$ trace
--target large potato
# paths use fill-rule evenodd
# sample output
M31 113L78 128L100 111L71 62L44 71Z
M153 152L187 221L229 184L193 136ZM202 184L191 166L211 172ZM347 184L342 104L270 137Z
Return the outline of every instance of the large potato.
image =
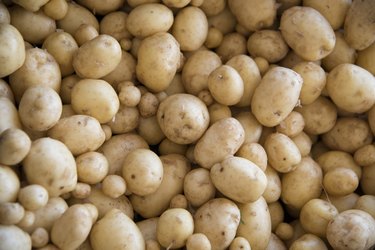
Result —
M194 233L202 233L206 235L209 240L211 244L212 250L226 249L230 244L235 237L237 229L240 223L241 217L240 211L236 204L229 200L225 198L217 198L209 201L203 205L198 209L194 215Z
M262 125L270 127L278 125L281 121L285 119L297 104L302 86L303 80L299 74L289 69L281 67L274 67L265 74L257 88L255 90L251 103L251 110L255 116Z
M1 23L0 26L0 63L1 67L0 68L0 78L4 77L12 73L22 66L24 62L25 58L25 47L22 35L20 33L15 27L9 24Z
M28 250L32 249L32 244L31 240L30 235L25 232L18 227L13 225L0 225L0 243L1 241L0 248L2 250Z
M180 63L180 48L178 43L174 37L170 34L165 32L161 32L150 36L141 41L138 51L138 62L136 66L136 73L138 80L151 90L157 92L165 90L173 80Z
M281 32L286 42L295 52L298 55L304 59L310 61L314 61L319 60L331 53L335 45L336 38L333 29L325 18L316 10L310 7L305 7L295 6L284 11L281 17L280 26ZM314 30L310 28L314 26Z
M253 202L259 199L266 189L267 183L267 178L263 171L258 166L246 159L239 157L229 157L223 161L212 166L210 172L210 176L213 183L218 190L227 197L237 202L244 203Z

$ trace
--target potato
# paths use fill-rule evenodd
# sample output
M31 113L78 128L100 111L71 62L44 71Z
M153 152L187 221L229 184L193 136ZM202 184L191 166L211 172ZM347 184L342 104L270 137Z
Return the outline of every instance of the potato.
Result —
M310 7L305 7L295 6L283 12L280 23L280 28L282 35L286 42L294 51L298 55L304 59L310 61L320 60L332 52L336 40L334 32L332 28L324 16L314 9ZM310 27L314 27L313 31Z
M0 223L4 225L12 225L16 224L20 222L24 216L25 211L23 206L19 203L5 202L4 203L0 203Z
M372 216L375 220L375 196L373 195L363 195L358 198L354 207L354 209L358 209L366 212Z
M359 66L365 69L374 75L375 73L374 59L375 51L375 43L374 43L365 49L358 52L358 56L355 63Z
M202 233L206 235L210 242L213 250L218 249L226 249L230 244L235 237L237 229L240 223L240 211L236 204L229 200L225 198L217 198L209 201L200 207L196 212L194 216L194 227L195 233ZM213 224L216 227L212 227Z
M374 15L374 11L375 5L373 1L369 0L363 1L353 1L348 10L345 18L344 27L344 33L345 39L351 47L357 50L361 50L365 49L371 45L375 40L374 33L375 35Z
M275 67L267 72L262 79L255 91L251 103L251 110L255 116L262 125L271 127L280 124L280 122L286 118L293 109L297 103L302 86L303 81L300 75L289 69L281 67Z
M50 197L55 197L74 190L77 180L76 164L73 156L67 147L62 142L49 138L43 138L36 140L32 143L30 151L23 162L23 169L25 173L27 181L31 184L39 184L46 188Z
M309 157L304 157L301 161L296 167L295 170L285 174L281 178L281 198L284 203L289 207L294 210L299 210L310 200L314 198L318 198L321 194L322 188L321 184L323 179L322 172L321 168L314 160Z
M32 249L32 245L31 240L29 235L18 227L13 225L0 225L0 240L1 244L0 249L3 250L27 250Z
M265 150L260 144L256 143L248 143L244 142L243 144L236 153L235 155L246 159L249 160L255 164L263 171L265 171L267 167L267 162L268 160L267 155Z
M327 227L327 238L330 244L333 248L340 249L368 249L375 244L375 220L367 213L360 210L353 209L342 212L331 221L330 222Z
M304 132L302 132L292 138L292 140L296 145L298 148L300 152L302 157L308 156L310 154L313 142L312 141L309 136Z
M143 250L145 249L145 243L141 233L135 223L128 217L118 209L113 209L105 214L105 216L94 224L90 233L90 242L93 250L106 249L113 249L120 248L124 250L136 249Z
M362 147L357 150L356 151L354 154L354 159L357 164L361 166L367 166L371 165L375 163L375 145L371 144L370 144Z
M156 232L157 228L158 220L159 222L159 217L156 217L152 218L146 219L136 222L136 224L143 236L143 237L146 242L149 240L157 240Z
M329 196L325 193L322 193L321 197L320 198L329 202L333 204L339 212L342 212L354 208L357 201L360 196L358 194L354 193L344 196Z
M117 95L115 91L110 84L103 80L93 79L83 79L73 86L71 97L71 103L74 110L76 112L79 114L92 116L97 119L101 123L105 123L110 121L115 115L118 111L119 107L119 101Z
M62 102L59 96L52 88L41 86L37 86L33 87L29 87L24 93L20 101L19 106L19 116L23 125L28 128L32 130L41 131L45 131L51 128L59 121L62 111Z
M230 108L228 106L217 103L212 103L208 108L210 119L210 125L211 125L220 120L224 118L230 118L232 115ZM255 118L252 120L256 120ZM245 119L243 120L248 120L246 119Z
M276 2L271 0L264 1L258 0L245 1L239 0L229 0L228 4L231 10L235 16L239 24L240 24L245 28L250 31L256 31L265 28L270 27L273 23L276 16Z
M256 201L251 203L239 204L238 207L239 207L241 216L240 223L237 230L236 236L240 236L246 238L250 244L251 248L256 250L261 249L265 249L269 242L271 235L271 220L270 215L267 204L263 197L261 197Z
M120 106L118 111L112 120L108 123L107 124L111 129L112 133L117 134L121 134L125 133L130 132L137 128L139 124L139 112L137 108L133 107Z
M235 17L230 10L228 6L225 9L216 15L208 17L208 19L209 27L213 27L219 29L219 31L223 34L227 34L234 31L237 22ZM193 3L196 0L192 0ZM201 0L197 0L198 3Z
M207 169L203 168L196 168L187 173L184 179L184 187L183 185L184 194L186 198L193 207L199 207L208 201L214 198L216 189L210 177L210 173Z
M13 92L12 91L8 83L2 79L0 81L0 97L5 97L9 99L13 104L15 103L14 98Z
M33 48L27 50L24 64L16 71L9 77L9 82L15 97L17 104L28 87L40 86L49 87L53 89L57 92L59 92L61 83L61 73L58 64L51 54L44 50L37 48Z
M62 249L75 249L79 246L85 241L89 234L93 223L91 215L89 211L86 206L77 204L70 207L62 214L62 216L55 221L51 230L51 241L58 247Z
M77 184L75 188L71 193L71 196L78 199L82 199L86 198L90 195L91 191L91 187L90 185L85 183L77 182Z
M190 163L184 156L175 154L171 154L159 157L163 164L163 178L161 183L158 189L153 193L145 196L131 195L130 198L131 203L135 211L143 217L145 218L149 218L161 215L169 206L171 199L176 195L182 193L184 184L183 181L185 176L190 170Z
M342 168L338 168L332 169L325 173L323 180L323 184L324 188L328 194L338 196L342 196L347 195L353 192L357 189L359 182L359 180L357 175L353 170L344 167Z
M179 66L180 58L180 54L179 45L175 38L170 33L160 32L146 38L142 41L138 50L138 62L136 66L136 74L139 81L152 91L157 92L165 90L169 85L173 79Z
M225 63L232 58L241 55L246 54L247 49L246 48L246 38L241 34L234 32L235 33L230 33L225 35L221 43L216 50L217 55L221 58L221 60Z
M222 64L220 59L218 55L211 51L204 51L206 50L200 51L198 50L191 55L187 60L183 68L182 73L182 82L185 89L187 93L191 94L196 95L201 91L208 88L207 83L208 77L210 73Z
M123 86L119 92L119 99L121 104L128 107L134 107L138 105L141 99L141 93L139 89L135 86L125 86L124 88Z
M276 127L276 131L280 133L284 134L289 137L293 137L301 133L305 125L303 118L303 116L299 113L295 111L293 111Z
M72 64L73 62L73 58L78 49L78 45L74 39L73 36L66 32L60 31L52 33L44 40L42 48L47 50L54 58L59 65L62 77L69 75L75 72Z
M0 165L0 202L12 202L16 201L18 192L19 192L20 186L20 181L18 177L14 171L9 167L8 166Z
M328 250L328 249L323 240L313 234L304 234L293 242L290 247L289 249L292 250L304 249L309 250L317 249Z
M18 194L18 200L26 210L32 211L37 210L45 206L48 202L49 197L48 192L43 186L35 184L31 185L28 185L20 189L19 193Z
M375 104L375 80L371 73L361 67L351 64L345 63L347 64L341 64L329 72L327 79L327 85L326 87L329 95L333 101L337 106L345 111L356 113L363 113L370 109ZM344 80L346 84L342 84Z
M268 204L268 207L271 219L271 226L272 232L274 232L279 224L283 222L284 220L284 211L280 201L276 201Z
M198 140L206 130L209 124L209 114L207 108L204 103L194 96L189 94L175 94L168 97L163 101L161 102L157 112L157 121L166 137L172 141L179 144L189 144Z
M140 5L131 10L127 18L126 23L126 28L132 35L137 37L144 38L159 32L167 32L172 26L174 19L172 11L164 5L156 3L149 3Z
M211 244L206 235L201 233L194 233L188 237L186 244L186 249L189 250L210 250L211 248Z
M160 155L173 154L178 154L185 155L188 146L179 144L173 142L167 138L164 138L160 143L158 149Z
M112 0L106 1L104 4L102 1L98 0L94 1L84 0L78 0L77 2L82 5L86 7L95 13L99 14L100 15L104 15L108 13L116 10L123 6L125 1L123 0Z
M38 228L34 230L30 236L31 238L33 248L34 247L43 247L47 245L49 241L49 235L47 231L43 228Z
M276 236L282 240L288 240L292 238L294 233L294 229L292 225L288 224L289 223L281 222L283 223L279 223L275 230L275 232Z
M300 107L296 107L294 110L302 114L305 124L304 131L309 134L316 135L325 133L331 130L335 126L337 117L337 109L335 105L326 97L320 96L313 103Z
M1 47L0 54L0 63L1 67L0 72L0 76L1 78L11 74L22 66L25 60L25 51L23 38L17 28L9 24L5 23L0 23L0 49Z
M233 155L240 147L244 141L244 131L240 123L236 119L232 118L225 118L218 121L209 127L203 136L199 140L196 145L194 151L194 157L198 164L202 167L209 169L216 163L220 162L229 156Z
M250 54L253 58L258 57L262 57L270 63L274 63L279 61L286 56L289 49L280 32L281 31L267 30L261 30L253 33L249 38L247 42L247 48Z
M213 27L209 27L208 30L207 36L205 42L204 41L204 46L210 49L217 48L221 43L223 39L223 35L219 29Z
M193 234L194 230L194 223L192 215L188 211L184 209L178 208L172 208L165 211L160 217L157 224L157 230L156 230L158 242L164 247L171 249L179 248L184 246L189 236ZM169 229L173 228L173 230Z
M60 141L64 143L72 153L74 155L80 155L90 151L94 151L100 147L104 143L105 139L105 135L101 127L99 122L94 118L90 116L84 115L75 115L65 118L59 120L57 124L51 128L48 132L48 136L52 138Z
M354 153L358 149L365 145L371 144L373 136L367 122L366 122L361 119L352 117L353 118L347 118L339 118L333 128L322 136L323 142L330 148L334 150L339 150L344 151L350 153Z
M160 143L165 137L165 135L161 129L157 120L157 119L156 115L146 118L140 117L139 122L137 129L137 133L150 145L155 145Z
M68 10L65 16L61 19L57 21L57 27L74 36L74 35L77 30L81 25L86 24L93 26L98 32L99 28L99 24L93 13L88 10L80 5L79 5L74 2L68 2Z
M24 40L33 44L42 44L45 39L52 33L56 31L56 25L55 21L51 18L45 15L42 10L34 12L25 9L19 6L15 5L10 8L11 23L22 35Z
M218 190L227 197L237 202L244 203L253 202L259 199L259 198L265 191L267 184L267 177L261 169L249 160L239 157L229 157L219 163L213 165L210 171L210 176L213 183Z
M94 184L98 183L104 179L108 172L108 162L106 158L103 154L96 152L89 152L82 154L76 158L78 180L85 183L90 184Z
M302 227L300 222L299 220L295 220L291 222L290 225L293 226L294 232L293 237L289 240L285 241L285 245L288 247L290 247L291 244L306 233Z
M23 131L17 128L10 128L3 131L0 135L0 164L9 165L14 165L20 163L28 153L30 149L31 145L31 141L27 134Z
M266 250L285 250L287 249L283 241L277 236L273 233L272 233L268 244Z
M46 15L55 20L59 20L63 18L64 18L68 11L68 3L64 0L50 0L43 6L43 10Z
M0 23L10 24L10 16L9 11L6 5L3 4L5 3L1 3L0 6Z
M10 128L21 129L22 127L18 114L17 109L15 106L8 98L4 97L0 97L0 117L2 118L0 121L0 134L4 132L6 130Z
M366 194L375 195L375 189L373 184L375 177L375 164L372 164L372 165L364 167L363 170L362 178L360 184L361 187L365 195Z
M106 14L100 22L100 33L109 35L113 37L117 40L119 41L124 38L131 38L132 36L128 29L127 28L128 14L124 12L120 11L115 11L108 14Z
M88 24L81 24L73 34L74 38L79 46L81 46L85 43L91 40L92 40L98 36L99 36L98 30L92 25Z
M267 185L265 190L262 196L266 201L268 203L276 202L280 197L281 193L281 183L279 175L277 171L270 166L266 166L268 167L264 171L267 178Z

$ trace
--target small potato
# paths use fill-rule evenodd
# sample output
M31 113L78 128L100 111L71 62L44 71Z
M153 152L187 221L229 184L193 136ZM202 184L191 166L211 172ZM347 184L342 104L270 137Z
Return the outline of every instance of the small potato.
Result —
M100 33L109 35L113 37L117 40L119 41L122 39L126 38L128 39L132 37L132 36L129 30L127 29L128 15L126 12L118 11L114 11L104 16L102 20L100 22Z
M236 22L237 24L236 18L230 10L228 6L225 9L216 15L208 17L208 19L209 27L213 27L219 29L223 34L227 34L234 31L235 30ZM192 0L192 6L194 1L195 2L201 2L200 4L204 2L205 1L199 0ZM198 7L199 6L195 5L194 6Z
M52 88L41 86L37 86L28 88L24 93L20 101L19 106L19 114L22 124L26 127L32 130L41 131L45 131L51 128L59 121L62 111L62 102L60 97Z
M223 39L223 35L219 29L213 27L209 27L206 39L204 45L206 47L210 49L217 48L221 43Z
M272 233L268 244L266 250L287 250L287 249L284 243L278 236L273 233Z
M298 249L310 250L319 249L324 250L328 250L327 246L326 245L322 239L313 234L304 234L304 235L295 240L291 245L289 249L292 250L300 250Z
M12 225L16 224L20 222L24 216L25 212L24 207L19 203L3 202L5 203L0 203L0 224L5 225Z
M303 117L301 114L295 111L293 111L276 127L276 131L280 133L284 134L289 137L293 137L301 133L305 125Z
M83 24L79 26L73 35L78 45L81 46L85 43L91 40L92 40L98 36L99 36L99 34L97 30L93 25L87 24Z
M108 171L108 162L106 158L103 154L96 152L89 152L82 154L76 158L78 180L85 183L90 184L94 184L98 183L107 175Z
M18 194L18 200L26 210L33 211L39 209L45 206L48 202L49 197L48 192L43 186L35 184L31 185L28 185L20 189L19 193Z
M59 20L63 18L64 18L68 11L68 3L64 0L50 0L43 6L43 10L46 15L55 20Z
M118 209L113 209L106 213L104 217L95 223L92 228L90 235L90 242L93 250L106 249L115 249L120 247L124 250L129 250L134 249L145 250L145 244L144 240L140 231L136 225L131 219Z
M4 97L0 97L0 118L1 116L0 123L0 134L4 132L6 130L12 128L18 129L22 129L22 126L19 117L17 109L14 104L8 98Z
M158 223L159 217L155 217L147 219L146 219L136 222L136 224L143 236L143 237L146 242L149 240L157 240L156 232Z
M275 63L279 61L285 57L289 49L280 32L281 31L267 30L261 30L253 33L249 38L247 42L247 48L250 54L253 58L257 57L261 57L265 59L270 63Z
M153 116L156 115L158 109L159 103L157 96L149 92L145 92L147 93L143 93L137 106L140 114L143 118L148 118Z
M199 140L196 145L194 151L194 157L198 164L202 167L209 169L216 163L220 162L229 156L233 155L240 147L244 141L244 131L241 124L237 120L233 118L225 118L218 121L209 127L203 136Z
M73 59L73 67L77 75L83 78L100 78L108 74L115 69L121 60L121 47L117 40L112 37L108 35L103 34L98 36L91 40L83 44L78 50L76 54Z
M209 240L205 234L199 233L194 233L188 237L186 244L186 250L210 250L211 248L211 244Z
M375 244L375 220L367 213L363 211L354 209L342 212L332 220L330 222L327 227L327 237L328 241L333 248L338 249L368 249Z
M329 72L327 79L327 85L326 87L329 95L333 101L337 106L345 111L357 113L363 113L370 109L375 104L375 80L371 73L361 67L351 64L345 63L347 64L341 64ZM346 84L342 84L344 80Z
M136 61L135 60L131 54L123 50L121 52L121 59L119 63L113 71L101 78L109 83L116 89L118 84L121 82L126 81L130 81L134 80L135 76Z
M189 236L193 234L194 230L194 223L192 215L188 211L184 209L178 208L172 208L165 211L160 217L158 221L156 233L158 242L164 247L174 249L182 247L186 245L186 242ZM173 230L170 229L173 228Z
M355 162L351 154L345 152L339 151L329 151L320 155L317 159L318 164L320 165L324 173L325 173L336 168L343 167L348 168L354 171L357 175L360 180L362 174L362 170L360 166Z
M71 103L74 111L80 114L93 116L95 118L101 123L105 123L110 121L115 115L118 111L119 107L119 102L117 94L110 84L103 80L93 79L84 79L80 81L73 87L71 95Z
M232 117L231 109L228 106L217 103L214 103L208 107L209 114L210 120L210 125L211 125L220 120L224 118L228 118ZM251 120L256 120L255 118ZM249 114L251 114L250 111Z
M168 207L173 208L178 208L187 209L188 207L188 201L184 195L183 194L179 194L175 196L171 199L170 206Z
M359 180L357 175L353 170L344 167L342 168L338 168L332 169L325 173L323 180L323 185L326 191L329 195L340 196L348 195L349 194L354 192L357 188L359 184Z
M210 171L210 176L213 183L218 190L227 197L237 202L244 203L253 202L259 199L266 189L267 185L267 177L261 169L249 160L239 157L230 157L219 163L213 165Z
M17 128L10 128L3 131L0 135L0 164L9 165L14 165L19 163L25 158L29 151L31 146L31 141L27 134L23 131Z
M184 181L184 193L186 198L192 206L199 207L208 201L214 198L216 189L210 177L210 173L207 169L203 168L197 168L192 170L185 176Z
M289 69L281 67L274 67L265 74L257 88L255 90L251 103L251 110L255 116L262 125L271 127L277 125L288 116L295 106L297 104L303 81L299 74Z
M281 183L279 175L277 171L270 166L266 166L268 167L264 170L267 180L267 185L265 190L262 196L263 196L267 203L270 203L275 202L280 198L281 192Z
M173 80L180 63L180 48L179 44L171 34L165 32L161 32L156 34L149 36L141 41L138 51L138 62L136 66L136 74L139 81L152 91L157 92L165 90Z
M244 142L243 144L236 153L236 156L238 156L246 159L256 164L262 171L266 171L267 165L268 158L265 150L260 144L256 143L248 143Z
M207 84L210 92L215 100L219 103L224 105L228 105L228 106L237 104L241 99L244 93L244 84L242 79L239 73L232 67L227 65L224 65L219 67L210 73Z
M137 128L139 124L139 112L137 108L133 107L120 106L118 111L114 117L108 124L113 134L121 134L125 133L130 132Z
M243 237L236 237L231 243L229 247L229 250L251 250L251 248L249 242Z
M34 212L28 211L26 210L23 217L19 223L18 222L17 226L24 230L25 228L29 227L34 224L35 220L35 216Z
M247 49L246 48L246 39L242 34L235 32L234 33L230 33L225 35L221 43L216 50L217 55L219 56L224 63L236 56L246 54Z
M280 201L276 201L268 204L268 207L271 219L271 226L272 232L274 232L279 224L283 222L284 220L284 211Z
M37 0L32 2L23 0L14 0L13 2L22 7L26 9L27 10L34 12L38 11L40 8L48 2L48 0Z
M275 170L282 173L287 173L292 171L296 168L298 163L300 163L301 159L301 155L299 149L289 137L283 134L279 133L273 133L267 137L264 147L267 153L268 161Z
M61 142L47 137L36 140L32 143L30 151L23 162L23 169L25 172L26 178L29 183L42 185L48 192L50 197L55 197L74 190L77 180L76 164L73 156L67 147Z
M13 225L0 225L0 235L1 249L14 250L28 250L32 249L32 245L30 235L25 232L18 227Z
M366 212L372 216L375 220L375 196L373 195L363 195L358 198L354 207L354 209L358 209Z
M294 229L292 225L291 225L287 223L283 222L276 227L275 232L276 236L282 240L288 240L292 238L294 233Z
M138 135L142 137L149 145L155 145L160 143L165 137L165 135L161 129L159 123L158 123L156 115L146 118L140 117L139 122L137 129L137 131Z
M310 61L314 61L322 59L333 51L336 39L333 29L323 15L311 7L293 6L295 7L290 8L283 12L280 23L280 28L282 35L286 42L294 51L294 52L305 60ZM315 27L312 31L311 27Z
M46 230L46 229L40 227L36 229L35 229L30 236L31 237L32 245L35 248L39 248L43 247L47 245L49 241L49 234Z
M305 132L302 132L300 133L292 138L291 138L298 148L300 152L302 157L305 157L309 155L310 154L313 143L310 138Z
M163 176L163 166L161 161L157 155L152 151L148 149L135 149L128 154L125 158L123 164L122 171L122 175L126 182L128 190L133 193L137 195L142 196L148 195L154 193L158 189L162 182Z
M167 138L164 138L160 143L158 148L159 152L160 155L173 154L178 154L185 155L185 154L187 150L187 145L183 145L173 142Z
M329 197L324 193L323 192L320 198L327 201L335 206L338 211L341 212L354 208L356 203L360 196L358 194L354 193L344 196L329 196Z
M17 195L19 191L20 187L20 181L18 177L14 171L9 167L8 166L0 165L0 203L5 202L13 202L17 200Z
M375 73L374 59L375 57L375 43L374 43L367 48L363 50L358 52L358 56L356 61L355 64L365 69L374 75Z
M144 38L159 32L167 32L172 26L174 19L172 11L167 7L161 4L157 3L147 3L136 7L131 10L126 20L126 28L132 35L137 37Z
M1 3L0 6L0 23L10 24L10 16L9 11L6 5L3 4L5 3Z
M364 167L363 170L362 178L360 184L361 187L364 193L364 194L375 195L375 188L373 184L375 179L375 164L372 164L372 165Z
M0 23L0 49L1 47L0 54L0 63L1 67L0 72L0 76L1 78L11 74L22 66L25 60L25 45L21 34L17 28L7 23Z

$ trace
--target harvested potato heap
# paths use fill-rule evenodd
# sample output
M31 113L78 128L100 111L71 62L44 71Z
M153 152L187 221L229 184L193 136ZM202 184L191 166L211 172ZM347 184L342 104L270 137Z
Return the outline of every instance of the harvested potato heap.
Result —
M325 250L368 250L375 244L375 0L342 0L328 1L306 0L108 0L3 0L0 4L0 250L148 250L169 249L204 250Z

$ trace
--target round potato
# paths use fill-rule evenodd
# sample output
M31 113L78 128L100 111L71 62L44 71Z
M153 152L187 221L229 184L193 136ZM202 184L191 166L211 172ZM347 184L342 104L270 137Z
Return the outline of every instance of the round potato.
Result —
M207 169L203 168L197 168L192 170L185 176L184 181L184 185L183 189L186 198L192 206L199 207L211 199L214 198L216 189L210 177L210 173Z
M32 249L32 244L30 236L25 232L18 227L13 225L0 225L0 235L1 249L14 250L28 250Z
M31 184L33 185L28 185L20 189L19 193L18 194L18 200L26 210L33 211L39 209L45 206L48 202L49 197L48 192L43 186L35 184Z
M304 234L293 242L290 247L289 249L292 250L300 250L298 249L310 250L319 249L324 250L328 250L328 249L323 240L313 234Z
M210 250L211 248L211 244L207 236L201 233L195 233L188 237L186 244L186 249L189 250Z
M268 160L266 152L264 148L260 144L256 143L250 143L244 142L243 144L236 153L236 156L238 156L249 160L257 165L263 171L265 171L267 167L267 162Z
M357 188L359 184L359 180L357 175L353 170L344 167L340 168L341 167L333 169L325 173L323 180L323 184L324 188L329 195L340 196L344 196L354 192Z
M0 133L0 164L9 165L14 165L19 163L25 158L29 151L31 146L31 141L27 134L23 131L17 128L10 128Z
M68 11L68 3L64 0L50 0L49 2L44 5L43 6L43 10L46 15L55 20L59 20L63 18L64 18Z
M161 129L156 117L155 115L147 118L140 117L139 122L137 129L137 131L138 135L142 137L149 145L155 145L160 143L165 137L165 135Z
M222 41L216 50L217 55L219 56L224 63L236 56L242 55L246 54L247 51L246 46L246 38L242 34L235 32L233 32L225 35Z
M0 6L0 23L10 24L10 14L8 9L6 5L3 4L5 3L1 3Z

